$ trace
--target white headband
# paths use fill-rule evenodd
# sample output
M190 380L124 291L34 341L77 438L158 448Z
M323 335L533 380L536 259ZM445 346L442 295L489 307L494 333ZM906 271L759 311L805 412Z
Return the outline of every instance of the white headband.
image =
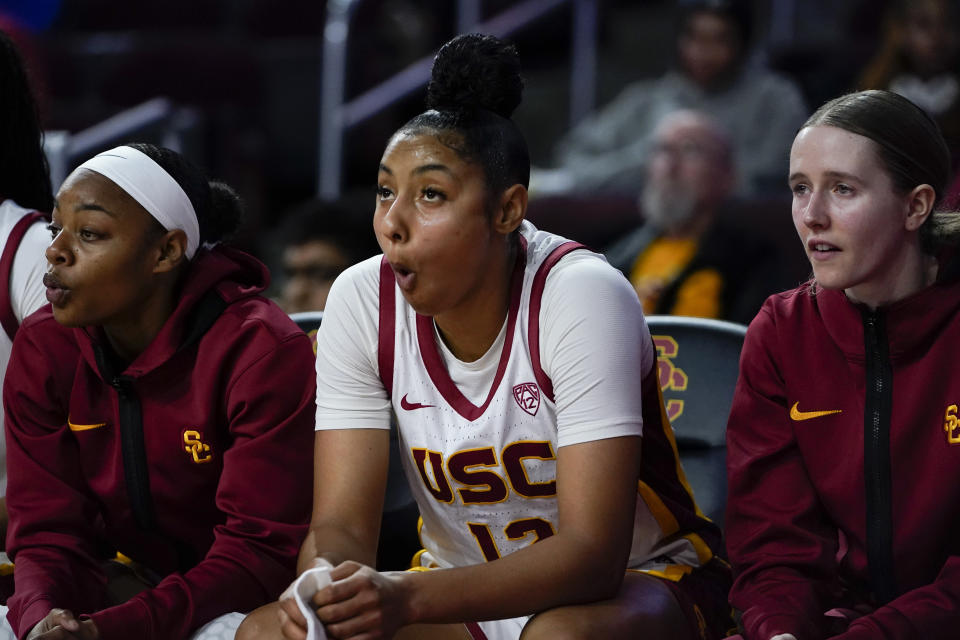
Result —
M132 197L150 213L166 230L179 229L185 232L187 239L186 257L191 260L199 245L199 225L196 213L187 195L177 181L150 157L138 150L128 146L119 146L101 153L81 164L77 169L87 169L97 172L115 183Z

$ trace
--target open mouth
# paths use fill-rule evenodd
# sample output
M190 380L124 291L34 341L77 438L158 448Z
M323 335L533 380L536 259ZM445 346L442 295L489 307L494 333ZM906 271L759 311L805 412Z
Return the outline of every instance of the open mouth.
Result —
M391 263L391 267L394 272L396 280L401 290L408 291L412 289L414 285L416 277L416 273L404 265L400 264Z
M69 293L69 288L65 287L53 273L46 273L43 277L43 283L46 288L46 297L49 302L56 306L62 304Z
M834 252L838 252L841 250L834 245L828 243L820 242L812 242L808 244L811 253L824 254Z

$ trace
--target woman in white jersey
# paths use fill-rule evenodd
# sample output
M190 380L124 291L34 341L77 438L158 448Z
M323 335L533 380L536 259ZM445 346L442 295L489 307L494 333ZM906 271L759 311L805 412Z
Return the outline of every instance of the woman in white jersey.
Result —
M672 639L717 638L726 630L728 570L715 554L721 547L718 529L699 514L685 486L659 398L654 350L637 300L629 284L598 255L524 222L530 161L522 134L508 117L519 103L522 86L515 49L491 36L459 36L442 48L435 62L426 111L402 127L389 141L379 167L374 229L384 254L348 269L332 287L318 341L318 397L313 520L300 555L299 570L329 570L330 586L299 589L308 611L333 638L537 638L580 637ZM380 573L373 569L386 476L391 409L397 414L402 462L422 515L421 538L424 547L409 572ZM248 617L237 638L306 638L307 621L294 599L284 599Z
M46 229L53 199L47 164L42 145L42 132L34 99L21 57L9 36L0 30L0 328L0 387L3 381L14 337L22 321L46 302L42 278L46 268L45 248L49 243L49 233ZM0 551L4 548L8 520L5 495L6 490L5 440L0 432ZM12 575L10 580L0 579L0 604L5 600L12 590ZM4 412L0 406L0 426Z

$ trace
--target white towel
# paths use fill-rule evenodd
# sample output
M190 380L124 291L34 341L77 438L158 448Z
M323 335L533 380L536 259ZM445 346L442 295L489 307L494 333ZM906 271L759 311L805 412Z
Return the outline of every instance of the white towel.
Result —
M327 638L324 628L316 616L312 603L312 599L316 592L331 583L328 566L319 566L309 569L302 574L281 594L281 599L292 597L297 604L300 611L307 623L307 640L326 640Z

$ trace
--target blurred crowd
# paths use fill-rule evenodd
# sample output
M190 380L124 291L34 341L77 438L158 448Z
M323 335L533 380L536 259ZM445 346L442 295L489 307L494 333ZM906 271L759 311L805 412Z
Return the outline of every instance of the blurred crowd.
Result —
M776 264L754 298L805 279L807 267L789 224L785 172L790 141L812 106L848 90L885 87L905 95L935 116L955 154L960 150L960 93L957 3L950 0L889 0L834 4L823 2L793 3L784 28L783 6L771 0L653 0L645 2L600 1L596 111L571 129L565 109L544 108L556 96L566 99L571 34L569 10L558 10L512 36L524 58L528 97L516 120L527 133L533 159L530 217L536 224L603 249L633 237L635 256L616 256L640 291L676 291L714 250L700 244L701 237L718 243L724 228ZM289 311L321 306L324 286L342 267L377 251L369 229L373 170L384 141L396 125L422 109L418 92L347 131L344 143L342 202L321 202L316 194L319 95L325 3L294 0L282 6L256 0L239 3L221 1L120 3L111 0L20 2L0 2L0 26L10 33L27 60L46 131L78 132L159 95L191 109L197 116L178 141L182 150L214 175L238 186L247 208L236 243L269 262L274 274L273 293ZM456 3L364 0L356 4L348 48L347 98L354 97L432 52L456 29ZM657 137L666 117L683 109L723 141L723 179L705 188L692 165L712 161L695 140L667 144ZM660 242L635 244L641 227L645 236L682 238L690 244L665 260ZM696 313L744 320L759 303L749 301L740 313L730 301ZM515 1L481 2L483 20L513 6ZM682 219L703 206L711 210L688 232ZM671 312L670 306L647 297L648 311Z
M792 439L792 422L841 414L845 409L786 409L787 384L823 373L812 351L757 358L757 327L780 340L771 311L789 288L799 305L839 304L849 323L882 332L866 372L877 384L850 388L854 403L867 388L876 440L882 413L888 438L891 402L884 322L875 312L897 284L895 304L950 280L960 228L960 213L933 209L960 204L960 176L947 168L960 157L960 1L599 0L596 108L576 123L568 115L572 9L557 9L511 36L521 54L527 94L521 109L516 63L507 74L471 74L458 41L493 40L473 33L443 48L425 114L420 87L344 132L340 193L318 195L320 91L326 11L336 1L182 0L123 4L115 0L0 0L1 134L0 269L8 284L0 302L0 383L10 361L4 392L6 439L0 437L0 494L6 491L5 457L10 459L10 501L0 495L0 563L0 619L36 638L104 638L150 623L161 637L184 637L199 627L198 640L229 638L241 615L280 593L298 548L307 560L317 539L371 552L377 540L366 531L383 516L380 565L399 568L413 550L414 501L398 488L397 427L421 429L417 411L449 404L469 423L484 415L509 365L509 412L536 417L542 385L559 381L539 419L555 437L554 406L586 359L564 339L603 362L602 344L631 366L582 368L605 388L575 410L600 423L613 398L635 401L636 431L605 431L596 441L644 433L644 470L668 459L669 484L684 488L679 518L702 519L685 479L656 376L653 341L620 349L648 333L642 315L692 316L752 324L741 363L762 362L756 394L742 373L734 406L741 439L763 433L759 446L731 446L732 492L783 486L809 481L806 468L779 484L747 477L743 460L770 443L766 410ZM456 3L448 0L358 0L353 6L347 51L346 100L429 58L457 29ZM640 469L640 448L619 450L609 441L597 457L622 456L623 504L647 505L670 544L689 542L698 565L677 564L670 553L650 553L653 564L707 572L721 541L697 544ZM173 105L163 120L132 128L127 140L87 141L145 104ZM300 548L310 494L295 483L310 475L312 427L338 433L315 440L335 464L315 461L314 516L328 508ZM562 483L530 481L523 459L554 460L553 444L524 436L500 454L519 444L547 445L548 453L512 454L531 498L552 497ZM930 442L959 444L955 404L934 408ZM863 94L822 102L859 89L880 89L852 124L823 118ZM548 520L537 517L500 526L510 541L556 535ZM956 310L944 303L925 315L938 326L916 333L906 321L890 335L940 336ZM517 313L528 313L529 371L510 357ZM411 459L436 502L425 460L442 476L443 453L415 445ZM39 596L62 587L95 614L78 618ZM415 388L429 379L439 395L395 402L394 380ZM519 0L478 2L481 22L520 5ZM561 281L552 270L575 244L580 241L606 258L578 251ZM613 484L605 480L566 504L602 503ZM461 391L497 370L486 404ZM487 561L502 557L470 521L468 531ZM183 595L195 590L231 601L223 610ZM485 103L463 88L509 87ZM128 548L160 567L154 576L125 555ZM483 429L497 430L510 414L496 407ZM190 602L191 617L166 616L179 599ZM370 417L392 435L368 441ZM480 223L496 231L496 244L470 232ZM897 591L894 581L879 580L878 602ZM518 53L497 39L499 66ZM768 513L781 514L781 496L769 494ZM731 611L719 593L715 625ZM858 175L875 179L853 200ZM201 567L199 582L172 576ZM801 312L797 321L796 344L807 338ZM232 420L229 447L216 431ZM856 325L857 350L870 333ZM820 559L843 558L825 544ZM700 609L685 616L706 628ZM116 429L104 428L116 402ZM258 638L256 613L245 631ZM5 549L18 565L15 585ZM876 504L895 502L877 489ZM855 554L869 545L850 537ZM593 343L597 325L611 332ZM456 90L437 90L452 76Z

